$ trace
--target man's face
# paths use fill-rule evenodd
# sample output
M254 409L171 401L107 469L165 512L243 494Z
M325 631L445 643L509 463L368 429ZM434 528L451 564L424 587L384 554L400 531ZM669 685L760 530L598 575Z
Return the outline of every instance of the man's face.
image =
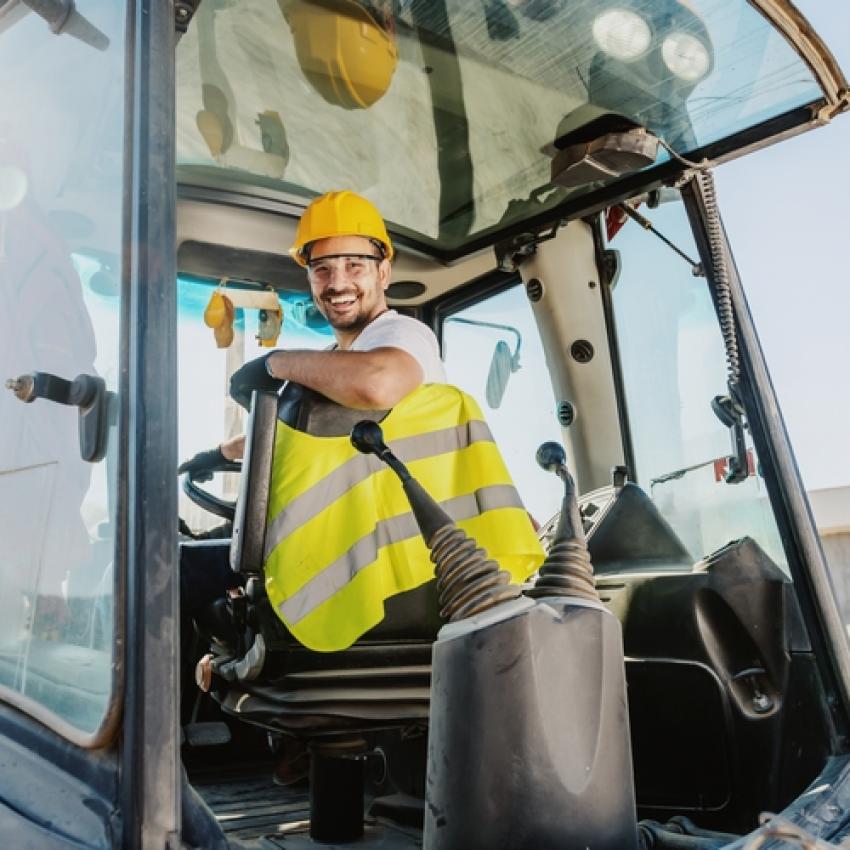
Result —
M368 238L357 236L341 236L319 240L311 246L308 276L315 304L335 330L344 332L358 332L387 308L384 294L390 280L390 262L380 259L377 248Z

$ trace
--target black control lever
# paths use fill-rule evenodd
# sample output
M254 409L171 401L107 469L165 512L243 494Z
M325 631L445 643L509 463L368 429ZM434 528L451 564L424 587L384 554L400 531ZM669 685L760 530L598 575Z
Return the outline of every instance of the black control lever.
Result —
M430 551L436 574L441 617L451 623L490 609L502 602L518 598L522 592L519 587L510 583L510 573L501 570L496 562L488 558L487 553L455 523L446 512L411 475L402 461L395 456L384 441L381 427L373 421L363 420L354 425L350 437L352 445L363 454L375 454L398 475L424 540Z
M540 569L534 587L525 592L533 598L557 597L580 598L599 601L579 507L575 483L566 465L566 453L562 446L555 442L545 442L538 448L536 455L537 463L546 471L555 473L564 482L564 495L558 525L548 554Z
M374 454L390 467L398 476L406 493L426 544L430 545L436 531L444 526L452 526L453 522L439 504L432 499L412 476L402 461L395 456L383 440L383 431L378 424L370 420L362 420L353 427L350 436L351 444L363 454Z
M26 403L31 403L39 398L65 405L79 407L79 433L80 453L83 460L96 463L105 456L107 438L109 393L102 378L86 374L78 375L72 382L49 373L35 372L7 380L6 387L13 392L18 399Z
M360 452L364 454L374 454L387 464L399 477L403 483L411 480L411 476L405 465L394 455L384 441L382 428L375 422L368 420L362 420L353 427L350 436L351 444Z
M553 441L542 443L536 453L536 460L538 464L544 471L553 472L564 482L565 488L557 535L564 535L570 539L576 539L584 541L584 530L578 505L575 483L566 465L566 452L561 444Z
M555 472L563 481L568 473L566 466L566 452L561 444L553 441L549 441L541 444L536 453L536 462L544 471Z

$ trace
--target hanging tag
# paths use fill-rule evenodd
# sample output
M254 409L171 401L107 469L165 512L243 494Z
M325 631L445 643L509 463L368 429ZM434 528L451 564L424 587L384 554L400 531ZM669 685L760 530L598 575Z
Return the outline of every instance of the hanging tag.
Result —
M276 346L281 329L283 315L282 314L282 309L278 307L277 309L260 309L258 312L258 329L256 337L262 347L271 348Z

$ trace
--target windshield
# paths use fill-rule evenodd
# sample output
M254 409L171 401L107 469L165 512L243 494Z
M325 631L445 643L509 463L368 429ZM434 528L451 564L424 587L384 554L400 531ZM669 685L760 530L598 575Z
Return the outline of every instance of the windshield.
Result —
M612 296L634 457L636 479L697 561L733 540L749 534L784 569L786 561L755 451L747 432L748 476L738 484L725 483L731 446L730 432L712 411L711 399L726 392L727 382L725 355L718 322L705 278L695 276L688 262L630 219L610 242L621 256L621 272ZM691 258L698 255L680 194L671 192L667 203L646 212L654 227Z
M818 99L822 92L797 54L746 0L466 0L360 3L349 0L249 0L239 3L203 2L177 49L177 157L181 182L216 185L302 201L329 189L350 188L374 201L395 230L426 247L458 252L473 240L542 212L600 183L567 190L549 183L554 145L599 116L617 114L648 128L683 154Z

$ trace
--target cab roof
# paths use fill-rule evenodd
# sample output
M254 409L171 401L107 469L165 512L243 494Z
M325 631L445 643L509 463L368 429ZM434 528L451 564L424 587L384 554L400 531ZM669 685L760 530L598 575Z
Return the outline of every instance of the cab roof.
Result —
M330 189L349 188L371 199L383 213L395 241L445 263L511 236L596 209L672 178L686 166L661 148L654 165L567 187L552 182L552 157L573 139L588 140L587 128L625 119L646 129L685 159L726 158L818 122L847 107L849 86L828 51L790 3L765 0L438 0L396 3L390 27L398 56L387 89L370 107L353 109L332 101L303 67L290 21L292 4L309 0L245 0L238 3L203 1L177 48L177 171L183 197L225 197L235 204L273 208L296 216L311 198ZM313 0L317 15L346 15L347 3Z

